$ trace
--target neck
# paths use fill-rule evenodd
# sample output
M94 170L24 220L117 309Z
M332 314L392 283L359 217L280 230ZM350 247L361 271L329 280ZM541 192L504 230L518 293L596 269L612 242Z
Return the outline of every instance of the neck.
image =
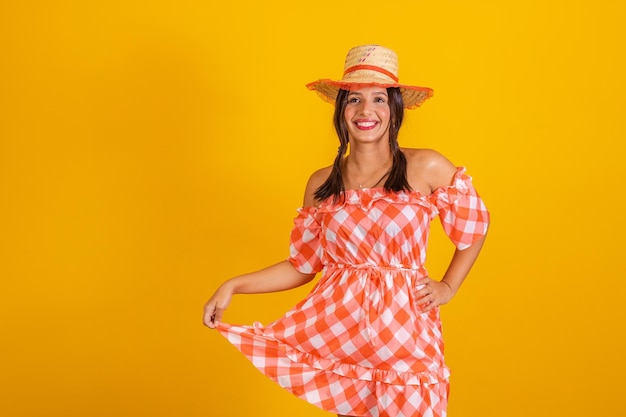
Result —
M351 149L350 153L346 158L344 162L344 178L347 188L370 188L379 186L383 181L387 175L393 163L389 146L384 149Z
M351 169L366 173L376 169L385 163L391 161L391 151L388 144L384 146L353 146L351 143L349 156L346 158L350 160Z

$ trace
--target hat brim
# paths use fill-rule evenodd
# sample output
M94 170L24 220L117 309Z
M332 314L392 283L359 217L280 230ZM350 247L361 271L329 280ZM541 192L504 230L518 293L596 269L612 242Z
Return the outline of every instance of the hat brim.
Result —
M411 86L396 83L392 83L341 81L336 81L328 79L321 79L305 85L307 88L314 91L325 101L334 105L338 93L340 89L351 91L361 88L375 86L385 88L399 88L403 97L404 107L408 109L414 109L420 106L424 101L433 96L433 89L427 87Z

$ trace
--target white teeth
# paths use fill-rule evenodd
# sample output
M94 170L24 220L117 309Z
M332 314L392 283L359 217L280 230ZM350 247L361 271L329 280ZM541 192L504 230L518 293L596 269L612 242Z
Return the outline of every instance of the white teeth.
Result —
M359 122L358 121L357 126L362 127L371 127L375 125L377 123L373 122Z

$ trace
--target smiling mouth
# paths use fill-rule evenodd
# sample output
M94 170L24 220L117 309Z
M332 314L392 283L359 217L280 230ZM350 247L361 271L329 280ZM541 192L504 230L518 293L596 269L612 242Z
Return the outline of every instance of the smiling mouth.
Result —
M377 122L373 121L357 121L359 122L355 122L355 123L357 127L358 128L362 130L368 130L374 128L377 124Z

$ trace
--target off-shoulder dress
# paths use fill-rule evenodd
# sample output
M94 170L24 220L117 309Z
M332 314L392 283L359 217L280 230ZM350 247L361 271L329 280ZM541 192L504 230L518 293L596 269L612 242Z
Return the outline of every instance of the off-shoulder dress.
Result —
M459 250L465 249L486 233L489 221L489 213L464 168L458 168L450 186L439 188L427 196L416 191L387 192L382 188L346 190L343 199L336 202L329 198L318 206L299 209L291 235L289 262L301 273L323 273L309 295L281 318L266 326L256 323L251 326L219 324L217 329L262 372L295 395L325 410L344 415L377 417L446 416L450 372L444 361L442 331L438 307L423 314L415 301L416 281L428 275L424 265L431 221L439 215L445 232Z

